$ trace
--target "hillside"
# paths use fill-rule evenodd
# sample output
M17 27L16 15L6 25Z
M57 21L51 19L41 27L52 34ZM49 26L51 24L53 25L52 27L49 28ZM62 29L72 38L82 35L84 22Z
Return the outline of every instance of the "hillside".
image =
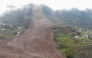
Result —
M50 7L43 5L42 6L43 10L45 14L48 18L48 19L57 24L61 24L65 25L76 26L89 29L92 29L92 22L91 24L92 20L92 9L78 10L77 8L73 8L69 10L65 10L67 9L53 11Z
M47 19L42 10L41 6L39 5L40 6L33 5L32 10L29 10L33 12L32 13L30 20L30 23L28 29L25 29L27 30L21 32L19 35L7 40L4 40L6 41L0 43L0 58L62 58L61 54L57 51L54 41L53 42L52 27L53 23Z
M52 22L56 24L60 24L67 25L76 26L89 29L92 29L92 25L91 27L92 23L91 24L92 21L92 9L78 10L77 8L73 8L69 10L64 9L62 10L58 10L54 11L49 7L43 4L41 6L44 13L48 19ZM9 24L20 26L25 26L25 28L27 28L29 24L29 22L32 12L30 10L32 9L32 5L34 4L27 4L29 5L25 5L23 8L10 11L7 12L3 14L4 15L0 17L0 21L4 23L4 22L8 22L6 23Z
M89 36L92 36L92 30L85 29L83 28L79 28L68 26L59 25L55 25L53 28L54 38L55 43L56 41L57 48L63 55L64 56L67 58L92 58L92 54L91 56L92 52L91 53L92 50L92 37Z
M6 12L1 16L0 17L0 58L34 58L65 58L63 57L70 58L90 58L92 53L91 54L92 42L92 9L78 10L77 8L73 8L69 10L65 10L67 9L53 11L51 8L43 4L41 5L27 4L29 5L25 5L21 8L11 10Z

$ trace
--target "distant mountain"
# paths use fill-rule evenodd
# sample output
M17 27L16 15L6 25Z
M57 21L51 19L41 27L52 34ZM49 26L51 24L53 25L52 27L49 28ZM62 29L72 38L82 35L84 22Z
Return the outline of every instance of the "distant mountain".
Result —
M65 24L73 26L76 26L85 28L92 29L92 9L80 10L79 10L76 8L72 8L71 10L67 10L63 9L64 10L58 10L54 11L48 7L47 6L43 6L43 10L45 14L48 18L50 18L51 21L53 19L54 22L58 24L58 23ZM44 9L45 9L45 10L44 11ZM51 10L52 10L52 11L51 12Z
M70 25L82 27L92 29L92 10L90 9L83 10L79 10L75 8L74 8L70 10L66 10L56 11L55 14L56 18L57 17L60 22L62 22L70 24Z
M44 13L47 17L48 19L57 24L59 23L64 24L75 26L77 26L85 28L92 29L92 9L79 10L76 8L72 8L71 10L67 10L63 9L64 10L58 10L54 11L49 7L45 5L41 4L43 5L41 5ZM32 11L31 13L32 5L34 4L29 4L25 6L21 9L14 10L6 12L1 18L0 16L0 20L4 22L5 21L9 22L7 23L16 24L17 23L19 25L26 25L26 27L29 23L30 18L31 20L31 15Z

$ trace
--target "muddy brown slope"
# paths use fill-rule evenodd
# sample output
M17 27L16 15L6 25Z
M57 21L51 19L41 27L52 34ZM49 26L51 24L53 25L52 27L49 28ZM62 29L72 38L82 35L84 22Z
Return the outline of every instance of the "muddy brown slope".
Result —
M30 25L28 29L23 32L20 33L20 35L14 38L7 41L4 42L6 43L1 43L0 46L0 58L62 58L62 57L58 51L57 50L55 46L55 44L53 40L52 29L52 27L53 23L48 20L45 16L40 5L36 6L37 5L33 5L33 7L31 11L32 11L32 17L31 19L33 20L30 20Z

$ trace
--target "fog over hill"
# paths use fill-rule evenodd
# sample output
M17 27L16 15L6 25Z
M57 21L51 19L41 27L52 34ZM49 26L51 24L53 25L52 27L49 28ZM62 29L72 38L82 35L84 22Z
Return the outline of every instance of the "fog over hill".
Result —
M64 24L72 25L73 26L77 26L85 28L92 29L92 25L91 27L92 24L91 21L92 23L92 9L78 10L77 8L73 8L70 10L65 10L67 9L53 11L51 8L43 4L41 4L44 14L48 17L49 20L57 24L59 23ZM30 11L32 7L33 4L29 4L23 7L23 8L10 11L9 11L5 13L4 14L4 15L0 17L0 20L3 21L7 21L7 22L12 24L16 24L16 23L20 25L25 25L29 23L29 19L32 12Z
M65 24L73 26L77 26L85 28L92 29L92 25L91 27L92 23L91 24L92 20L92 9L78 10L77 8L73 8L70 10L65 10L67 9L53 11L52 9L44 5L42 5L43 9L44 12L47 17L51 19L50 20L54 21L54 23L59 24L57 23Z

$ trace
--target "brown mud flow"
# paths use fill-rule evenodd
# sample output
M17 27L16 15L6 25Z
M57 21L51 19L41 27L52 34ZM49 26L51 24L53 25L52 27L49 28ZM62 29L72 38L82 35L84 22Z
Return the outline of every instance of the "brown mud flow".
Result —
M32 17L30 21L30 25L28 29L23 32L20 33L20 35L8 40L4 40L6 41L0 43L0 58L63 58L59 52L57 50L55 44L53 40L53 35L51 34L52 32L52 27L53 23L48 20L44 14L40 5L36 6L38 5L33 5L33 7L31 11L32 11L32 16L30 17Z

